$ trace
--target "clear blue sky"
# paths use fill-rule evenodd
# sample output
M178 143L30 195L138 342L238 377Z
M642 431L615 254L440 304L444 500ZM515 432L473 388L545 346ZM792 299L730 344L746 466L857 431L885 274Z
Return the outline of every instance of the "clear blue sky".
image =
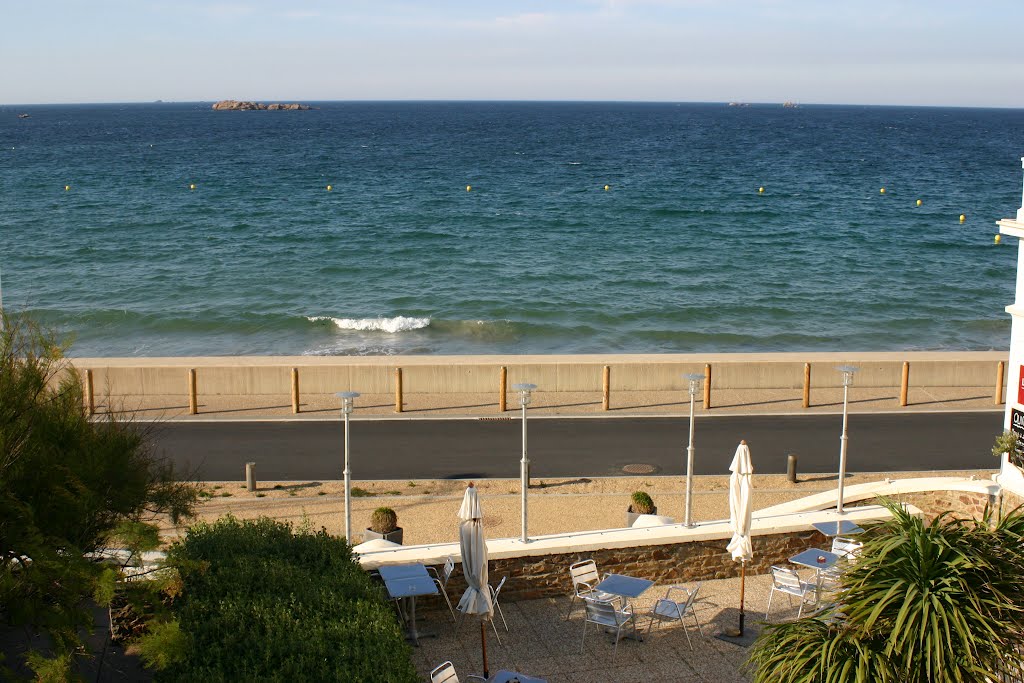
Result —
M338 0L235 0L228 2L187 0L3 0L0 9L0 103L193 101L231 98L276 101L414 99L714 101L899 104L1024 107L1024 0L937 0L914 2L811 0L552 0L541 2Z

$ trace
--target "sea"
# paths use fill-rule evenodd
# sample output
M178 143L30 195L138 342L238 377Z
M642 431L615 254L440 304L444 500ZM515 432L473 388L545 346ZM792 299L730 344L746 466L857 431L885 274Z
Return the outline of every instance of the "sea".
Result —
M212 111L211 102L139 104L1 106L0 111L0 280L5 310L30 314L70 342L72 356L507 354L945 350L1007 349L1010 325L1004 307L1014 299L1016 239L995 244L996 219L1013 216L1021 203L1024 110L713 103L490 102L313 102L311 111Z

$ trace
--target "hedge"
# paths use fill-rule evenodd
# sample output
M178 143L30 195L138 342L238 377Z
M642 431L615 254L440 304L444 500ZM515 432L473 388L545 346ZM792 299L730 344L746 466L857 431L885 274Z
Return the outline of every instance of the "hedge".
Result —
M173 608L187 641L187 658L158 673L158 681L355 681L399 683L418 680L408 647L381 585L373 583L353 558L349 544L322 531L294 533L291 525L265 518L243 522L228 516L214 523L197 525L169 551L169 562L180 569L184 589Z

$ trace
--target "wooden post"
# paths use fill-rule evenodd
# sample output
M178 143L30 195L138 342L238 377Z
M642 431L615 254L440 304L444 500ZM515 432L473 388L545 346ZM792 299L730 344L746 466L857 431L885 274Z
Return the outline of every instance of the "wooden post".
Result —
M910 365L908 361L903 361L902 372L900 396L900 406L905 408L908 404L908 395L909 383Z
M256 492L257 486L255 472L255 462L247 462L246 465L245 471L247 490L250 492Z
M402 376L402 367L395 367L395 413L403 413L403 399Z
M188 371L188 383L189 405L189 414L194 415L198 412L196 380L196 370L190 368Z
M86 369L85 385L86 399L88 415L91 416L95 414L94 389L93 371L90 369Z
M298 369L293 367L291 370L291 397L293 414L298 414L300 410L299 376Z
M802 405L803 408L810 408L810 393L811 371L811 363L805 363L804 370Z
M703 401L705 410L709 410L711 407L711 388L712 372L710 364L705 364L705 378L703 390Z
M501 413L505 412L507 407L507 367L501 365L499 375L499 399L498 408Z
M795 454L788 454L787 459L787 480L792 483L797 483L797 468L798 456Z
M1005 374L1005 361L999 361L997 371L996 386L994 400L995 405L1003 405L1004 376Z
M603 366L603 390L602 409L607 412L610 408L610 366Z

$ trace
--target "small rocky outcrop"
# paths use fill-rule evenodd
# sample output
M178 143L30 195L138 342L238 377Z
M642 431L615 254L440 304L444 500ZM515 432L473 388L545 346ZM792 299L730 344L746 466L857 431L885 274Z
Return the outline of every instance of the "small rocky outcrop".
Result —
M280 110L303 111L313 109L308 105L293 103L274 103L268 104L249 101L224 100L216 102L212 106L212 110L225 110L229 111L248 110L259 110L276 111Z

